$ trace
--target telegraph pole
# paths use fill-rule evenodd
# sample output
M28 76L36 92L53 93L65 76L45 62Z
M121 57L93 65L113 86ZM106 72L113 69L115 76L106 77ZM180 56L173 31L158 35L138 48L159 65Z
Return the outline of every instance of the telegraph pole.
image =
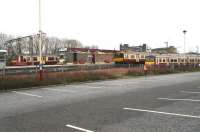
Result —
M39 62L39 79L42 80L43 78L43 74L42 59L42 33L41 24L42 26L41 17L41 0L39 0L39 59L40 57Z

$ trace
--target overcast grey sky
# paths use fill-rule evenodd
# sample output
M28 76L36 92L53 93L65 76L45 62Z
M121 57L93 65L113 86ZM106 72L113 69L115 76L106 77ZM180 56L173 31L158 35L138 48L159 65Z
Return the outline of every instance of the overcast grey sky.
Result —
M186 46L187 50L195 50L195 47L200 44L200 4L199 0L42 0L42 30L50 36L56 36L62 38L77 39L86 45L97 45L101 48L108 49L118 49L120 43L128 43L132 45L136 45L146 43L152 47L163 47L165 46L164 42L168 41L169 45L173 45L179 47L179 51L183 50L183 35L182 30L188 30L187 37L187 42ZM16 35L29 35L38 32L38 0L0 0L0 32Z

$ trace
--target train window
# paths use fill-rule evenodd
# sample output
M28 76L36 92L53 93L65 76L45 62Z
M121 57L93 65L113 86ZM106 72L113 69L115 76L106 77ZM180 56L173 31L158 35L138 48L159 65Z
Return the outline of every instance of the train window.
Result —
M163 59L164 64L165 63L165 59Z
M135 55L131 55L131 58L134 59L135 59Z
M37 57L33 57L33 61L37 61Z
M173 58L172 60L171 58L171 62L174 62Z
M159 59L159 62L162 62L162 59Z
M30 57L27 57L26 60L29 61L30 61Z
M177 59L174 59L174 62L177 62Z
M128 54L124 54L124 58L129 58Z
M0 54L0 60L3 60L4 58L3 54L2 57Z
M43 62L45 59L46 61L46 57L42 57Z
M146 61L150 62L155 61L155 58L156 60L157 62L157 59L154 57L156 56L146 56L146 59L145 57Z
M48 57L48 60L54 60L54 57Z
M64 59L64 55L60 55L60 59Z
M122 53L116 53L114 56L114 57L119 58L124 58L124 54Z

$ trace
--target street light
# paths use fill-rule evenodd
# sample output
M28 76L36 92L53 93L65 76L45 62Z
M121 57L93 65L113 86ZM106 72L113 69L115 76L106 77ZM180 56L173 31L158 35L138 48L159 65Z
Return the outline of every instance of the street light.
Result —
M39 15L38 13L39 17L39 57L40 55L39 59L40 57L39 62L39 79L42 80L43 79L43 75L42 62L42 35L41 24L42 26L41 19L41 0L39 0Z
M183 30L184 38L184 55L186 51L185 52L186 40L186 36L187 30Z
M185 49L186 43L186 36L187 30L183 30L184 38L184 59L185 61L184 66L186 63L186 53Z

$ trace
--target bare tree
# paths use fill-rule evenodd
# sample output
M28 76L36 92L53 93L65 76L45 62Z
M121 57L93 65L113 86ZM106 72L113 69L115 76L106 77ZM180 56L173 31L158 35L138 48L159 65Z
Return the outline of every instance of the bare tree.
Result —
M81 42L77 40L71 39L67 40L69 39L63 39L62 42L62 48L79 48L83 47L82 43Z
M84 47L84 48L91 49L98 49L98 46L96 45L87 46L89 45L85 46Z
M9 48L11 48L13 53L17 55L18 54L25 54L38 55L39 53L39 37L38 35L34 35L34 36L23 37L18 39L14 39L14 40L10 42ZM49 54L54 55L59 52L57 51L62 48L79 48L83 47L82 43L80 41L73 39L60 39L56 37L49 37L43 36L43 40L42 47L43 54ZM14 37L11 36L6 34L0 33L0 48L5 48L7 49L9 47L4 47L4 45L5 41L13 39ZM96 49L96 46L92 46L95 47Z
M13 38L13 36L2 33L0 33L0 49L6 48L4 44L7 40L9 40Z
M61 47L62 47L62 41L59 39L55 37L49 37L45 39L45 54L56 54Z

